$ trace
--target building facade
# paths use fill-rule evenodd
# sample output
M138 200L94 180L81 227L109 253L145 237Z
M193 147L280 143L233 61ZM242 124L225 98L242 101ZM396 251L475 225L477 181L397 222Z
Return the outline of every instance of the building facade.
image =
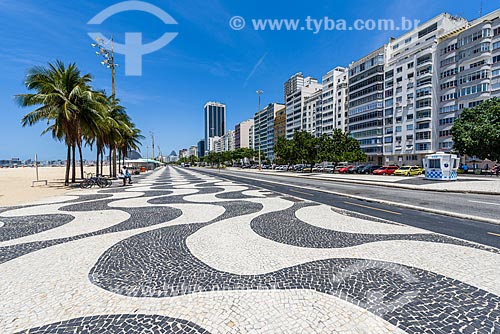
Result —
M235 130L230 130L226 132L222 138L223 142L223 150L226 151L234 151L235 149Z
M382 165L383 155L383 123L384 101L384 76L385 46L356 61L349 66L349 81L348 88L349 94L348 129L353 137L359 141L362 151L367 154L369 161Z
M322 96L320 116L316 116L316 136L327 135L331 135L335 129L340 129L343 131L347 131L347 111L348 107L347 103L348 91L348 70L343 67L336 67L323 76L322 81Z
M255 149L255 127L253 124L251 127L250 125L248 138L249 142L249 148L254 149Z
M260 150L261 154L264 154L266 158L270 160L274 160L274 122L277 112L285 107L283 104L275 103L271 103L260 111L255 114L254 119L254 150Z
M210 143L209 138L216 137L222 137L226 131L226 105L218 102L207 102L204 107L205 123L204 122L205 134L206 152L210 152Z
M500 96L500 9L476 20L470 22L465 29L457 29L447 35L441 37L437 52L438 62L437 78L439 93L436 124L437 143L436 151L450 152L454 146L451 134L451 127L464 108L471 108L490 98Z
M314 116L312 111L305 107L305 99L322 90L322 87L317 80L311 77L304 77L302 73L297 73L284 83L284 92L286 112L286 130L287 132L286 137L289 139L293 137L293 133L297 131L304 131L313 132L314 128Z
M442 14L426 22L398 38L390 41L386 50L386 56L384 98L385 107L384 112L384 163L390 163L412 165L419 164L425 155L436 152L436 142L437 106L440 93L436 84L436 69L438 42L439 37L467 24L466 20L454 17L448 14Z
M254 124L254 118L247 120L240 123L235 126L235 149L242 148L249 148L250 146L250 141L249 137L250 133L250 129Z
M286 108L284 107L277 111L274 121L274 143L275 145L279 137L286 137Z
M206 148L205 141L206 140L202 139L198 142L197 146L198 148L198 155L200 158L205 156L205 150Z
M189 156L193 156L198 157L198 146L194 146L194 145L189 148Z

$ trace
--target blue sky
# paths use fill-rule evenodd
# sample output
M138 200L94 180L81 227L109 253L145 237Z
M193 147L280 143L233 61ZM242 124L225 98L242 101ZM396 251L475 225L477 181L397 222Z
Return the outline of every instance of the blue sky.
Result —
M290 76L299 71L318 78L336 66L344 66L383 45L389 37L401 34L393 31L323 31L317 34L307 31L254 31L248 27L239 31L232 30L228 23L232 16L239 15L249 22L251 18L304 19L309 15L314 18L330 17L336 19L395 19L398 23L403 16L424 21L444 12L471 19L479 17L481 0L455 0L323 1L305 2L246 0L152 0L148 2L162 8L177 21L179 25L167 25L152 15L136 11L117 14L97 27L87 25L88 21L103 9L121 1L101 0L78 1L0 0L0 70L0 159L15 157L26 159L37 153L42 160L64 158L65 152L63 144L54 141L50 135L40 136L45 124L23 129L20 124L21 117L32 109L19 108L14 101L13 95L26 92L22 82L28 68L59 59L65 62L76 62L82 72L94 74L94 87L110 90L110 72L101 66L91 46L92 41L86 33L97 30L121 43L126 32L142 32L144 42L154 41L165 32L178 32L178 36L169 44L157 52L143 56L143 76L125 76L123 65L117 71L117 95L144 134L154 129L156 142L164 154L196 144L203 136L203 106L206 101L214 100L226 103L228 128L233 128L236 123L252 117L257 108L256 88L264 90L263 103L283 101L283 84ZM499 8L499 3L491 0L483 0L483 14ZM95 156L87 149L84 157L90 159ZM117 62L124 65L124 57L117 54ZM148 141L143 144L143 153L149 145Z

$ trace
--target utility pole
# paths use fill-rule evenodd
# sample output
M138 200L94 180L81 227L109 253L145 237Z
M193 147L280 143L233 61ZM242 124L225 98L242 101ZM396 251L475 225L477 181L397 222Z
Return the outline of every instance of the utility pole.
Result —
M152 159L153 161L155 157L154 148L154 131L151 130L150 133L152 140Z
M260 172L261 170L261 134L260 136L261 130L261 117L259 117L259 132L258 136L259 140L258 155L258 168ZM259 114L261 107L261 95L265 92L262 90L257 90L256 93L258 96L258 111L257 111Z

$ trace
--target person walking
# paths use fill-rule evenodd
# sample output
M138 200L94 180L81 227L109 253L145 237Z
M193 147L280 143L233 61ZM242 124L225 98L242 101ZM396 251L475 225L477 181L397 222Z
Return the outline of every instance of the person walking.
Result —
M496 175L498 178L500 174L500 169L498 165L496 164L495 164L492 169L492 176L493 174Z

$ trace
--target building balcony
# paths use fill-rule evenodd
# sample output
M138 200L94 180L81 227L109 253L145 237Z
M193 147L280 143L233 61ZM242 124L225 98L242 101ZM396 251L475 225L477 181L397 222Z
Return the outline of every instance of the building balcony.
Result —
M422 71L417 74L417 78L421 79L422 78L428 77L432 77L433 72L431 71Z

